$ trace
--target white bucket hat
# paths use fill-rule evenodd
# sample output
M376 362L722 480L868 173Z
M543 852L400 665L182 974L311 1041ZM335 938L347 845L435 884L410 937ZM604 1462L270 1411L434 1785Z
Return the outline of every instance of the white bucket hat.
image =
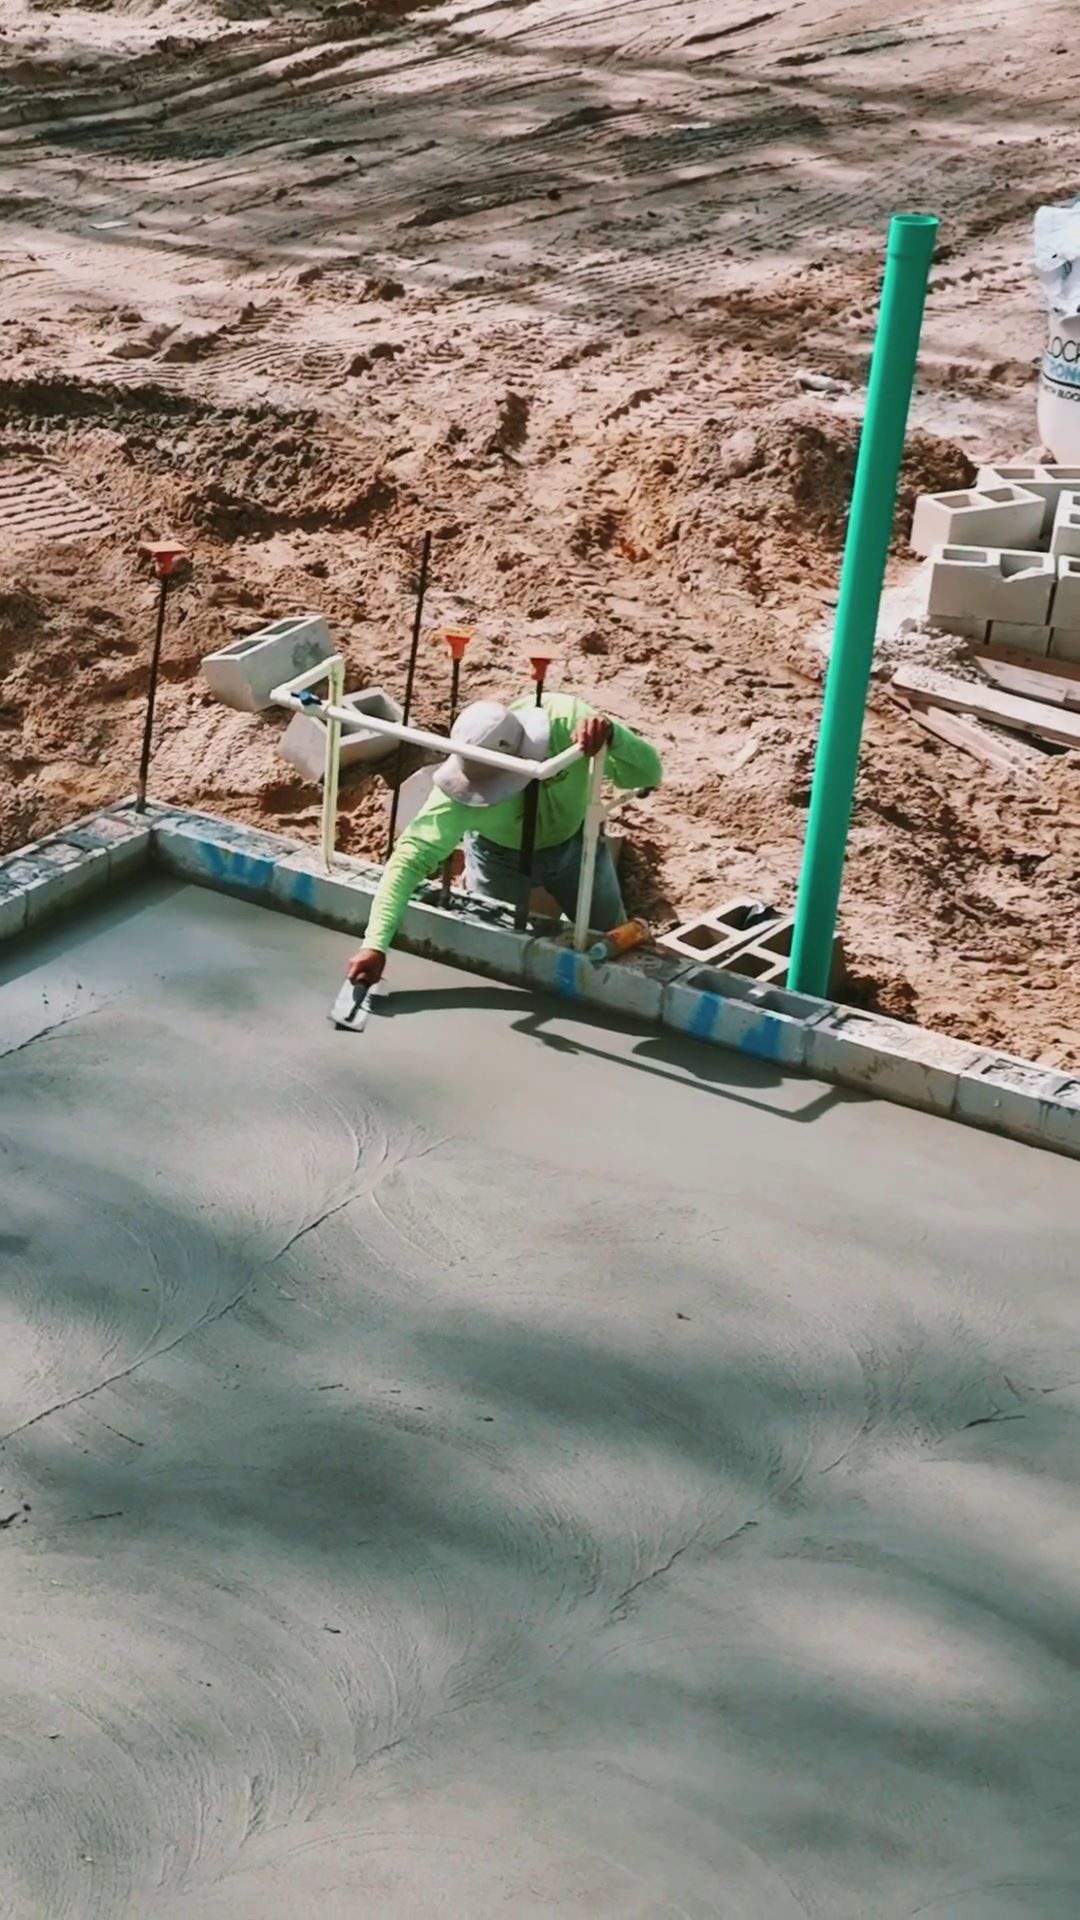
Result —
M464 709L452 727L450 738L459 748L478 747L531 760L546 759L550 735L549 717L542 707L528 706L514 711L495 701L478 701ZM463 753L450 756L434 774L434 785L452 799L467 806L481 808L497 805L525 789L531 777L527 772L517 774L469 760Z

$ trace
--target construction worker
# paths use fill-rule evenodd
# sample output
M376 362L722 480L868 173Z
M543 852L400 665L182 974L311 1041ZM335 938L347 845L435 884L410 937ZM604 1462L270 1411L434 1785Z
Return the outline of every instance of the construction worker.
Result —
M462 747L480 747L534 761L556 756L576 740L586 756L539 786L532 884L545 888L569 917L574 915L580 872L589 775L586 761L605 751L607 775L622 788L653 788L662 780L661 760L655 749L625 726L601 716L585 702L563 693L508 706L484 700L465 708L453 726L450 740ZM519 870L528 773L517 775L451 754L434 775L434 790L399 839L376 891L364 946L351 960L346 973L353 984L370 986L382 977L388 949L412 894L464 840L467 884L471 892L516 905L524 882ZM627 917L610 850L603 836L598 846L589 926L604 933Z

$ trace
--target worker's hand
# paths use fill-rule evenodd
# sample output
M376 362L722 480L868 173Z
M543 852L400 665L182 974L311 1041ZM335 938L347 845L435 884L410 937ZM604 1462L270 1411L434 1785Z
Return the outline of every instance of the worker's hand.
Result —
M378 950L364 948L357 952L349 961L346 972L347 979L355 985L369 988L373 986L381 979L385 969L386 961L386 954Z
M607 748L610 743L613 731L612 724L607 718L593 715L579 727L576 737L576 742L582 749L587 758L592 758Z

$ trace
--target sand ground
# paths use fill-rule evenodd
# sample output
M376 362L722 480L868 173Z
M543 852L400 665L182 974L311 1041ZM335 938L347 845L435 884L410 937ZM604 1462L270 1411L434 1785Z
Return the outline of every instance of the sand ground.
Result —
M904 491L965 478L980 457L1019 454L1035 440L1033 369L1043 324L1027 264L1032 209L1075 190L1080 173L1071 7L996 0L898 10L884 0L602 5L587 0L311 7L265 16L234 6L62 8L0 0L0 757L0 841L9 847L132 785L153 591L135 556L138 537L176 531L192 544L194 567L175 595L154 780L157 793L306 834L318 798L275 755L276 729L210 706L196 675L204 651L288 610L326 611L357 683L401 688L416 555L425 526L437 534L432 613L474 623L468 691L518 689L530 642L551 641L568 683L656 737L669 766L663 794L626 808L631 900L660 921L745 890L789 902L798 868L820 696L819 630L834 593L885 224L893 208L930 208L943 218ZM923 736L877 689L869 719L843 915L857 996L920 1021L1062 1065L1080 1063L1080 978L1074 965L1080 824L1072 756L1048 757L1011 783ZM379 779L346 789L343 843L378 852L387 796ZM425 653L419 709L432 722L445 714L446 665ZM805 368L852 383L833 401L800 392ZM901 508L894 578L906 578Z

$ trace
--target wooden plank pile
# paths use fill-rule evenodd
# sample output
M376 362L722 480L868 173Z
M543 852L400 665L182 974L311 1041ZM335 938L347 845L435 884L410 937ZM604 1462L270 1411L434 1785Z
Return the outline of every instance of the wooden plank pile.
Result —
M919 665L901 666L892 679L890 692L925 730L1006 776L1029 775L1038 767L1039 756L1034 741L1047 748L1080 748L1080 665L1058 660L1043 663L1029 654L985 647L973 649L969 660L978 677L964 678Z

